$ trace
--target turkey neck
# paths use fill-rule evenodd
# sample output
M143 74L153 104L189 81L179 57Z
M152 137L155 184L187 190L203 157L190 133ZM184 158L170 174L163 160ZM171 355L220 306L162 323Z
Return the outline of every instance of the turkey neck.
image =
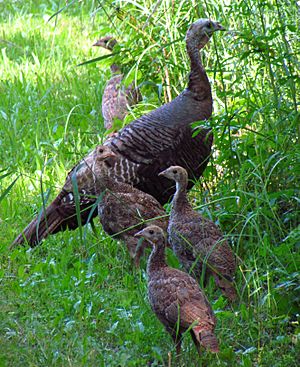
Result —
M186 43L187 52L189 56L190 60L191 71L189 77L188 89L195 94L195 98L200 100L204 98L207 94L211 92L210 84L205 70L202 64L200 55L200 51L204 47L206 42L203 41L200 46L195 43L195 41L191 40Z
M186 194L187 185L187 181L188 180L184 179L176 183L176 191L173 199L172 204L171 218L177 215L181 215L182 214L188 210L192 210L191 206L187 198L187 192Z
M166 267L167 267L166 261L165 258L165 244L163 239L160 243L158 243L154 246L152 251L148 260L147 269L147 273L149 277L150 277L156 273L154 272L156 272Z
M103 166L100 170L101 174L101 175L96 181L96 194L99 195L107 189L111 191L115 191L117 184L115 180L114 179L113 173L106 167Z
M202 65L199 50L204 47L205 41L199 46L199 41L189 39L186 43L187 51L190 59L191 71L190 73L188 87L181 92L177 97L170 102L160 107L141 117L128 126L124 127L120 132L110 143L117 151L122 144L123 136L126 141L126 135L130 132L133 127L137 130L146 130L145 125L150 129L157 129L163 138L164 136L163 128L168 128L175 129L180 128L187 129L185 133L190 134L190 128L189 124L192 122L210 119L212 112L212 101L211 88L205 71ZM164 138L168 141L170 138L168 135ZM132 134L133 139L136 137Z

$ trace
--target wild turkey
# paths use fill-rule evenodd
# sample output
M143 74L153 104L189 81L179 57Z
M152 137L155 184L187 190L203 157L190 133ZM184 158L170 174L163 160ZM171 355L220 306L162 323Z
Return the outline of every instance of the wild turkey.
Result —
M138 246L138 241L134 234L140 229L144 228L147 224L152 223L158 225L167 231L168 221L167 216L163 208L160 204L154 197L139 190L128 184L120 182L114 179L114 169L118 162L118 156L107 146L99 145L95 150L92 169L95 181L95 187L96 197L100 196L99 200L98 209L99 218L105 232L110 235L125 242L131 256L135 261L136 266L139 266L140 258L143 253L143 246Z
M116 64L112 64L110 68L113 75L111 79L107 83L103 92L102 101L102 113L104 120L104 126L107 130L112 129L115 120L123 120L128 112L128 107L136 104L143 99L138 88L135 88L134 83L131 83L127 88L122 84L124 76L121 71L120 67ZM117 42L112 36L107 36L99 39L93 46L102 47L111 51L112 51Z
M165 240L163 230L157 226L152 225L145 228L135 235L139 237L142 236L154 247L148 261L147 269L148 277L148 296L152 310L170 334L176 346L176 353L180 354L182 333L189 329L193 340L200 356L200 347L202 346L212 352L219 352L218 342L214 334L214 330L216 325L216 319L212 309L204 293L199 287L198 283L188 274L177 269L171 268L167 266L165 258Z
M205 19L201 19L191 25L186 36L186 44L191 66L188 87L170 103L164 105L132 122L121 130L116 136L107 140L105 144L109 146L119 157L119 162L115 170L118 180L128 183L141 190L152 195L162 204L166 203L174 192L173 184L167 179L157 175L164 169L177 163L187 169L190 179L195 180L201 176L209 160L213 138L211 130L206 128L201 129L197 135L193 137L190 125L193 122L210 118L212 111L212 97L209 81L201 62L199 50L203 48L215 31L224 29L219 23ZM73 229L77 228L78 224L73 190L67 191L64 187L53 202L35 218L15 240L13 244L22 244L25 238L32 247L49 234L57 232L66 228ZM93 208L95 201L95 192L86 186L83 180L83 184L78 186L80 197L81 223L85 224L89 216L89 208ZM188 189L194 185L189 181ZM70 172L76 172L76 167ZM96 210L93 215L97 215Z
M236 266L235 259L232 251L218 226L212 221L204 217L199 213L194 211L188 200L186 190L188 182L188 175L184 168L177 166L172 166L159 174L176 182L176 192L173 199L168 228L168 235L169 241L174 251L184 268L189 272L191 271L198 280L201 276L203 270L206 277L213 275L217 285L225 295L233 302L236 298L236 291L233 282Z

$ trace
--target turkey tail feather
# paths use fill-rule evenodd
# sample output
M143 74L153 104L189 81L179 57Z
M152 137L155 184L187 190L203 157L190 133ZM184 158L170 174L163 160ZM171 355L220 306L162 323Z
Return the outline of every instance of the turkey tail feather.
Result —
M193 331L197 340L200 344L202 346L206 349L213 353L218 353L219 351L219 344L217 339L212 330L204 330L202 329L204 328L199 325L192 328Z
M50 206L46 208L46 211L43 211L41 216L39 215L33 220L29 223L27 227L21 232L13 242L12 246L23 244L26 240L30 246L33 247L39 244L41 240L47 237L50 233L55 233L61 229L61 225L65 218L61 218L55 209L51 204Z
M80 213L77 217L76 209L74 205L62 205L61 199L65 193L61 193L54 201L33 220L29 224L17 237L14 241L11 246L21 245L27 242L32 247L34 247L50 234L53 234L68 229L72 230L78 227L78 217L80 218L82 226L84 225L97 215L97 207L95 207L94 202L91 198L86 202L80 204Z

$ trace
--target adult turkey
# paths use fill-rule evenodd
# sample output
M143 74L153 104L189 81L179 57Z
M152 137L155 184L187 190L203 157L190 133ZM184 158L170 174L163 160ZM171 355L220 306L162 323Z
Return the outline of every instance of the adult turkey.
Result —
M116 136L108 139L106 143L120 158L115 174L120 181L128 183L141 190L152 195L162 204L166 203L174 192L173 183L157 174L171 165L179 164L186 169L190 179L188 188L193 187L192 180L196 180L200 177L207 165L210 155L213 138L211 130L203 127L196 136L192 136L193 132L190 126L192 122L209 119L212 113L212 99L210 83L202 63L199 52L206 44L214 32L225 29L218 23L207 19L200 19L191 25L186 34L186 45L191 67L189 78L188 87L172 101L139 118L123 128ZM21 232L15 240L13 244L22 244L25 238L30 245L34 246L49 234L58 232L67 228L74 229L78 227L78 223L73 190L68 185L63 187L61 191L51 204ZM82 224L86 224L96 200L94 190L87 186L83 178L77 186L80 197L80 219ZM77 177L89 160L90 154L88 159L84 158L79 165L73 168L67 179L67 184L71 176ZM93 211L93 215L97 216L97 211Z
M117 64L113 63L110 67L113 76L107 83L104 89L102 97L102 113L104 120L104 127L108 130L113 128L113 125L116 120L123 120L128 112L128 108L136 104L142 100L142 97L138 87L135 87L133 82L126 88L123 81L124 77L120 67ZM102 47L111 51L113 51L113 49L118 42L111 36L107 36L99 39L93 46Z
M182 333L190 329L190 334L199 354L201 345L212 352L219 352L218 342L214 332L216 321L213 311L204 293L199 287L198 283L188 274L180 270L168 267L165 258L165 246L166 242L162 229L156 226L151 225L138 232L135 236L144 237L153 247L147 266L148 282L148 296L152 310L163 325L170 334L176 346L176 353L180 354Z
M96 197L99 197L98 212L100 221L105 232L115 238L123 241L126 245L129 251L131 258L134 259L135 264L138 268L140 262L140 258L143 254L143 250L144 246L138 244L138 239L134 236L137 231L145 227L150 223L160 226L166 233L168 224L168 219L165 211L158 201L154 197L135 188L131 185L126 183L117 181L114 176L114 172L115 168L118 164L118 155L113 152L108 146L100 145L95 150L95 156L93 162L92 172L94 176Z
M219 227L211 220L204 217L198 212L194 210L188 200L186 190L188 180L188 176L186 170L179 166L172 166L159 174L176 182L176 192L173 199L168 228L168 239L175 253L186 270L194 275L196 279L200 279L203 271L205 275L205 280L211 275L213 276L217 285L225 296L231 301L236 300L236 290L233 281L236 269L236 264L234 255L228 243L224 237Z

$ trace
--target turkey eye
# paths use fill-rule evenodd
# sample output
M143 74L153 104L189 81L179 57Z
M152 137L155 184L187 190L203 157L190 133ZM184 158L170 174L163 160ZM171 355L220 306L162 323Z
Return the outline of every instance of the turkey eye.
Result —
M177 170L173 170L173 173L176 174L177 174Z

